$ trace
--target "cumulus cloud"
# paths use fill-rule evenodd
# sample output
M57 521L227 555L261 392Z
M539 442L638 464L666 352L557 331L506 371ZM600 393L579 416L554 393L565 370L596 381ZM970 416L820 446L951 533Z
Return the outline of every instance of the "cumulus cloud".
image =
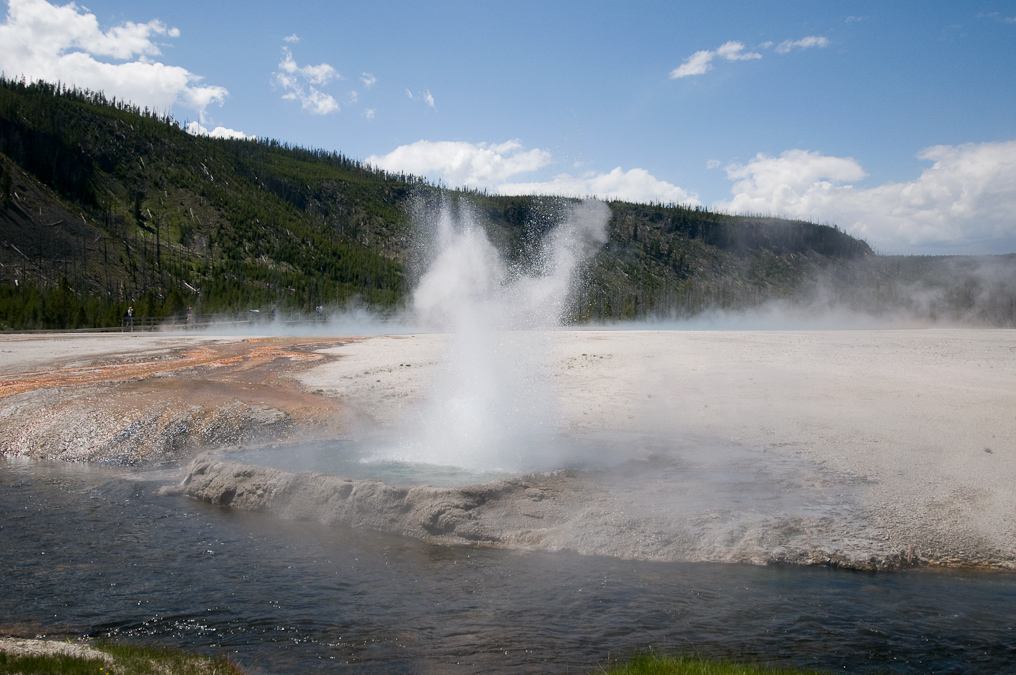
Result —
M677 79L689 76L703 74L712 69L711 63L716 56L731 61L738 61L758 59L762 58L761 54L754 52L745 52L745 44L734 41L729 41L712 51L708 50L698 51L688 58L677 68L670 73L670 79Z
M390 171L403 171L417 175L440 177L446 184L457 187L491 187L514 175L539 169L550 162L550 153L539 149L525 150L517 140L498 144L455 142L450 141L436 142L422 140L398 148L384 156L370 156L366 161L373 166Z
M776 158L759 153L752 161L745 165L731 164L726 167L727 177L736 182L732 190L747 194L774 194L782 190L791 190L814 185L823 179L836 183L861 180L867 175L854 159L825 156L819 153L800 150L788 150Z
M505 194L539 194L578 197L595 197L606 200L614 199L634 202L647 203L655 202L681 204L689 206L702 205L696 195L668 182L658 179L644 169L636 168L625 171L618 167L607 173L590 172L579 176L560 174L549 181L522 183L506 183L496 186L496 191Z
M240 131L220 126L216 127L210 131L200 123L191 121L186 125L185 130L189 133L196 136L206 136L214 138L245 139L252 139L256 137L250 136Z
M818 36L809 36L798 40L787 40L779 44L775 50L777 53L784 54L789 52L794 49L824 48L828 46L829 42L827 38Z
M538 194L583 197L594 196L603 199L621 199L630 201L699 204L697 197L676 186L656 178L644 169L636 168L625 171L619 167L608 173L588 172L578 176L562 173L548 181L512 182L516 176L538 170L550 164L552 158L549 152L539 149L525 149L517 139L500 144L420 141L401 147L386 155L368 157L367 163L389 171L401 171L440 179L448 185L456 187L485 188L503 194Z
M340 111L340 107L334 97L318 89L337 79L342 79L337 70L325 62L315 66L299 66L288 47L283 47L283 57L278 66L279 70L273 74L273 82L284 90L283 99L300 101L302 109L318 116Z
M299 66L293 57L289 49L285 47L283 58L279 65L280 72L287 76L301 79L318 86L324 85L333 79L341 79L340 75L333 67L326 63L322 63L316 66Z
M360 79L366 89L370 89L377 84L378 80L374 75L370 73L364 72Z
M288 43L297 43L301 40L300 39L298 35L294 33L284 38L284 41Z
M95 15L72 3L59 7L44 0L9 0L6 20L0 27L0 69L9 77L25 77L28 81L43 80L63 83L104 93L161 111L168 111L176 103L198 112L204 122L206 108L213 103L222 104L228 94L224 87L198 84L202 78L180 67L166 65L156 59L161 53L155 37L176 38L180 31L157 20L141 23L128 22L102 31Z
M855 159L826 156L814 151L789 150L776 157L760 154L747 163L726 166L727 177L733 181L731 200L716 202L712 207L731 212L761 212L835 223L886 253L934 253L945 249L975 253L1016 252L1016 141L929 147L916 156L933 164L914 181L898 183L892 182L874 187L858 187L852 184L865 178L865 172Z

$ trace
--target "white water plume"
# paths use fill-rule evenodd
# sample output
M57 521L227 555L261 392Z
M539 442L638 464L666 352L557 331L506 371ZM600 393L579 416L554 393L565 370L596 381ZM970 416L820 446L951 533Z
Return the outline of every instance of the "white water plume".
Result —
M517 471L551 469L560 459L550 441L555 415L555 399L546 376L548 349L543 331L559 326L565 317L570 291L580 267L605 242L609 208L600 201L585 201L570 206L559 224L544 237L536 258L526 271L510 268L470 212L457 217L446 205L428 224L434 231L434 255L413 293L413 308L419 322L449 333L446 358L440 374L403 435L403 443L386 459L460 467L474 471Z

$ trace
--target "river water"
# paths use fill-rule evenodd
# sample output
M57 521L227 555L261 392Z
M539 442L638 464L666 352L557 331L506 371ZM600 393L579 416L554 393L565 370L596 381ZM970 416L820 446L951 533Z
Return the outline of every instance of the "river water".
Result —
M156 494L166 475L106 467L0 461L0 634L109 637L227 655L251 673L333 672L339 664L358 672L591 672L610 659L647 649L754 660L854 673L1016 673L1016 574L926 571L867 573L816 568L650 563L569 554L442 546L379 534L286 521Z

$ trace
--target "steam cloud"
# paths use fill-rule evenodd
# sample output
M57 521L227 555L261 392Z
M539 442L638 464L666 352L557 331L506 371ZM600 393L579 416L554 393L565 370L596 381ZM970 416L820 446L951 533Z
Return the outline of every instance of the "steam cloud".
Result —
M556 458L548 455L547 435L553 430L554 399L544 375L548 350L541 331L561 325L577 270L605 242L610 210L602 201L585 201L571 206L560 223L544 239L534 264L527 272L508 265L469 212L457 219L447 204L427 223L434 231L435 253L412 296L418 323L450 333L447 358L444 367L419 414L406 431L400 447L390 452L388 459L461 467L476 471L514 471L552 468Z

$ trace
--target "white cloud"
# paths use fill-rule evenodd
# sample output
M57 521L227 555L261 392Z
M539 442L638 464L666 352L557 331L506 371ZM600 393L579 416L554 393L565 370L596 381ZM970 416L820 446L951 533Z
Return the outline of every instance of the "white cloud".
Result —
M491 187L504 181L510 176L538 169L550 163L550 153L539 149L524 150L518 141L510 141L499 144L456 142L434 142L422 140L398 148L384 156L370 156L366 161L373 166L390 171L403 171L417 175L439 177L448 185L458 187Z
M201 136L208 136L214 138L247 139L252 139L256 137L249 136L240 131L219 126L210 131L200 123L191 121L186 125L185 130L192 135Z
M167 112L176 103L198 112L204 122L206 108L213 103L222 104L229 93L222 86L198 85L202 78L181 67L169 66L154 59L162 54L153 38L160 36L171 38L179 37L180 31L157 20L142 24L128 22L102 31L94 14L72 3L58 7L44 0L9 0L6 21L0 25L0 68L7 76L64 83L105 93L156 110ZM112 63L99 58L112 59L121 63Z
M300 39L298 35L294 33L284 38L284 41L288 43L297 43L301 40Z
M316 66L299 66L293 57L291 51L287 48L283 49L284 54L283 59L279 64L279 70L289 76L296 77L307 81L315 85L324 85L333 79L341 79L339 73L330 65L326 63L322 63Z
M712 51L705 50L695 52L692 56L688 57L680 66L672 71L670 75L670 79L677 79L689 76L703 74L712 68L711 62L715 55Z
M714 51L705 50L696 52L685 60L682 65L672 71L670 75L670 79L677 79L689 76L703 74L712 69L711 63L714 58L719 57L731 61L738 61L758 59L762 58L761 54L754 52L745 52L745 44L734 41L728 41Z
M762 58L761 54L754 52L744 52L745 47L741 42L729 41L716 50L717 55L731 61L736 61L758 59Z
M795 41L787 40L779 44L775 50L778 53L783 54L787 53L796 48L801 49L815 48L813 47L823 48L828 46L829 42L828 38L817 36L809 36Z
M583 197L591 196L640 202L700 204L696 196L676 186L656 178L644 169L636 168L624 171L619 167L608 173L591 172L576 176L562 173L548 181L510 182L515 176L538 170L550 164L552 158L549 152L539 149L525 150L518 140L499 144L421 141L401 147L386 155L368 157L367 163L389 171L410 173L440 179L447 185L455 187L484 188L503 194L538 194Z
M366 89L370 89L379 82L376 77L370 73L364 72L360 79Z
M281 97L286 100L296 100L300 102L303 109L318 116L340 111L340 107L334 97L318 89L335 79L342 79L337 70L327 63L316 65L299 66L288 48L283 48L283 57L279 64L279 71L273 74L273 82L284 89L286 93Z
M302 109L307 110L311 113L317 115L323 115L339 111L340 107L335 99L331 95L323 93L312 87L305 93L302 89L298 92L291 92L283 96L284 99L295 100L300 100Z
M671 71L669 79L679 79L685 77L703 74L713 69L712 61L718 57L730 61L745 61L763 58L761 53L754 51L747 51L743 43L735 41L728 41L715 50L707 50L697 51L689 57L677 68ZM781 43L776 47L775 51L781 54L786 53L795 48L802 49L828 46L829 42L826 37L810 36L794 41L788 40ZM763 42L757 48L762 49L772 48L773 42Z
M824 156L817 152L810 152L802 150L790 150L781 154L779 159L759 154L747 165L730 164L726 169L728 178L736 181L732 190L755 194L768 194L787 187L794 189L812 185L824 178L837 183L862 180L867 175L856 161L851 158L843 158Z
M375 116L375 110L373 109L366 109L363 114L363 116L367 119L373 119Z
M986 18L1000 23L1016 24L1016 16L1012 17L1008 17L1003 15L998 12L992 12L988 13L981 13L976 15L977 18Z
M430 108L435 108L435 100L430 91L428 90L421 94L415 94L407 88L405 91L407 95L411 100L424 101Z
M577 176L566 174L559 174L550 181L522 183L506 183L495 186L495 190L503 194L539 194L578 197L595 197L606 200L614 199L642 203L656 202L682 204L692 206L701 204L696 195L670 183L657 179L644 169L636 168L625 171L618 167L607 173L598 173L592 172Z
M907 253L953 251L992 253L1016 251L1016 141L929 147L916 157L933 162L915 181L860 188L851 185L867 175L855 159L832 157L802 150L788 150L776 158L760 154L747 164L730 164L725 170L733 182L731 200L713 203L714 208L731 212L760 212L834 223L885 252Z

